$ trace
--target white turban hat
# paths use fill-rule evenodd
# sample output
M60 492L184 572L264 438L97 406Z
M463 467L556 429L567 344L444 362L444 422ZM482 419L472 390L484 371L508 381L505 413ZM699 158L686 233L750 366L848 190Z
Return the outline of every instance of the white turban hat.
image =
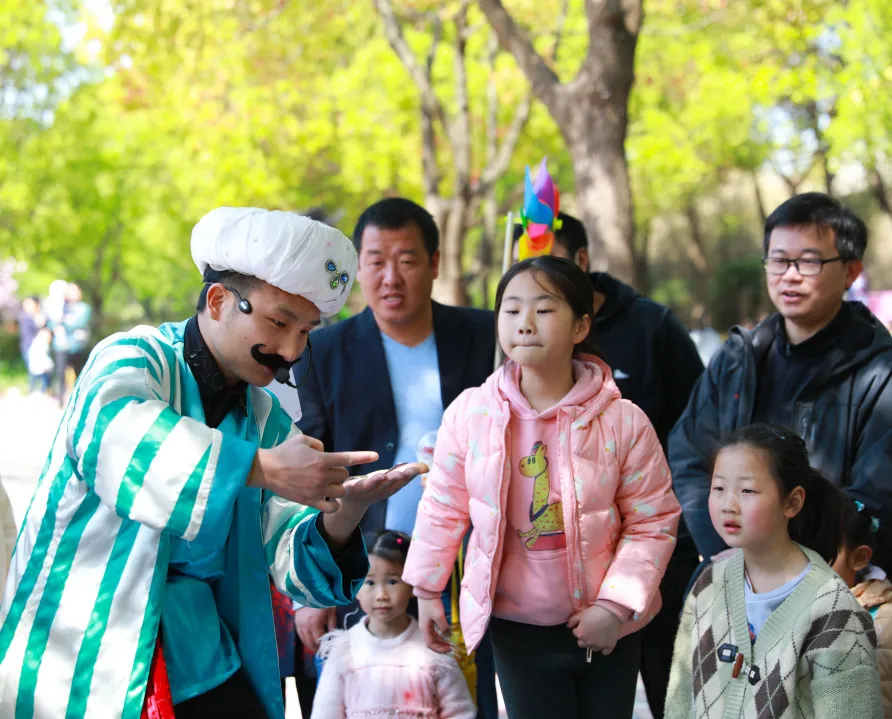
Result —
M200 220L193 229L191 240L192 258L203 276L208 268L217 271L232 271L260 279L288 293L301 296L313 303L324 317L333 315L343 307L353 283L357 266L357 255L351 241L337 229L291 212L246 208L221 207L211 211Z

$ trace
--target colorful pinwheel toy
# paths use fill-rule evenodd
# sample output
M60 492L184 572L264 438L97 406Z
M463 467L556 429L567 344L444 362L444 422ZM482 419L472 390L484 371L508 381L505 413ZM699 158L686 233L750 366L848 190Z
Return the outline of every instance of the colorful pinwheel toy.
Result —
M520 213L524 232L519 241L519 259L550 254L554 243L554 231L560 228L561 222L558 218L560 200L559 191L548 172L545 158L543 158L534 183L531 179L529 167L526 168L524 197L524 203Z

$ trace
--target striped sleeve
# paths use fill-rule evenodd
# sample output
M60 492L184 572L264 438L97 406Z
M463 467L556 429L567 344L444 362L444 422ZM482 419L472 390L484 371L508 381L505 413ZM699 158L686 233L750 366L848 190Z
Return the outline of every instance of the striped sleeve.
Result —
M130 335L112 337L95 349L78 384L66 429L67 449L76 466L79 477L93 490L102 502L113 509L117 515L191 541L197 537L203 525L212 526L229 513L239 491L244 487L257 451L256 444L225 435L175 411L171 406L179 401L179 364L174 350L162 337Z
M367 574L369 567L365 545L360 532L356 531L349 545L335 556L317 527L319 511L264 492L262 523L265 556L269 572L277 588L302 605L310 607L326 607L347 605L353 601ZM286 439L301 433L281 411L283 425L279 435Z

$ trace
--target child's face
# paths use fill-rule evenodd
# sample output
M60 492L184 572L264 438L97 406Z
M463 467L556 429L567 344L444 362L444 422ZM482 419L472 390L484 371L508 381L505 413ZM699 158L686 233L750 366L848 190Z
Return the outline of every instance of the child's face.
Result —
M788 535L787 525L789 520L798 513L804 500L804 491L799 486L784 500L781 496L780 490L762 453L747 446L740 445L724 448L718 455L713 474L709 499L709 510L712 523L723 540L732 548L758 549L762 547L770 547Z
M587 336L591 319L587 316L580 319L575 317L571 308L544 274L525 271L513 278L505 289L498 317L498 332L500 345L507 356L522 366L529 367L544 367L569 362L576 344L580 342Z
M370 570L363 585L357 594L361 608L369 616L370 628L374 634L376 628L388 625L404 616L413 592L412 586L401 580L403 566L370 554Z

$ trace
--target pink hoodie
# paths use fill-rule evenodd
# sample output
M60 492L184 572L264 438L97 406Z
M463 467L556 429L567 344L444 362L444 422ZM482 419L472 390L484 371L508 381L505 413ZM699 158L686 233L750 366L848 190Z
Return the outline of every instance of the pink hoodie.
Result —
M660 608L659 584L673 550L680 509L671 489L670 475L659 441L646 415L638 407L621 398L606 363L588 355L575 371L577 378L589 373L596 390L581 394L579 404L562 403L557 409L557 445L548 449L550 482L560 486L571 608L574 612L600 601L631 609L633 617L623 625L622 636L642 628ZM460 542L470 523L473 527L464 569L460 606L461 624L469 651L477 647L489 622L500 577L506 540L509 483L513 466L521 459L509 457L510 398L500 386L510 386L518 367L509 361L481 387L464 391L446 411L436 444L434 462L419 508L413 538L403 576L419 596L439 596L449 580Z

